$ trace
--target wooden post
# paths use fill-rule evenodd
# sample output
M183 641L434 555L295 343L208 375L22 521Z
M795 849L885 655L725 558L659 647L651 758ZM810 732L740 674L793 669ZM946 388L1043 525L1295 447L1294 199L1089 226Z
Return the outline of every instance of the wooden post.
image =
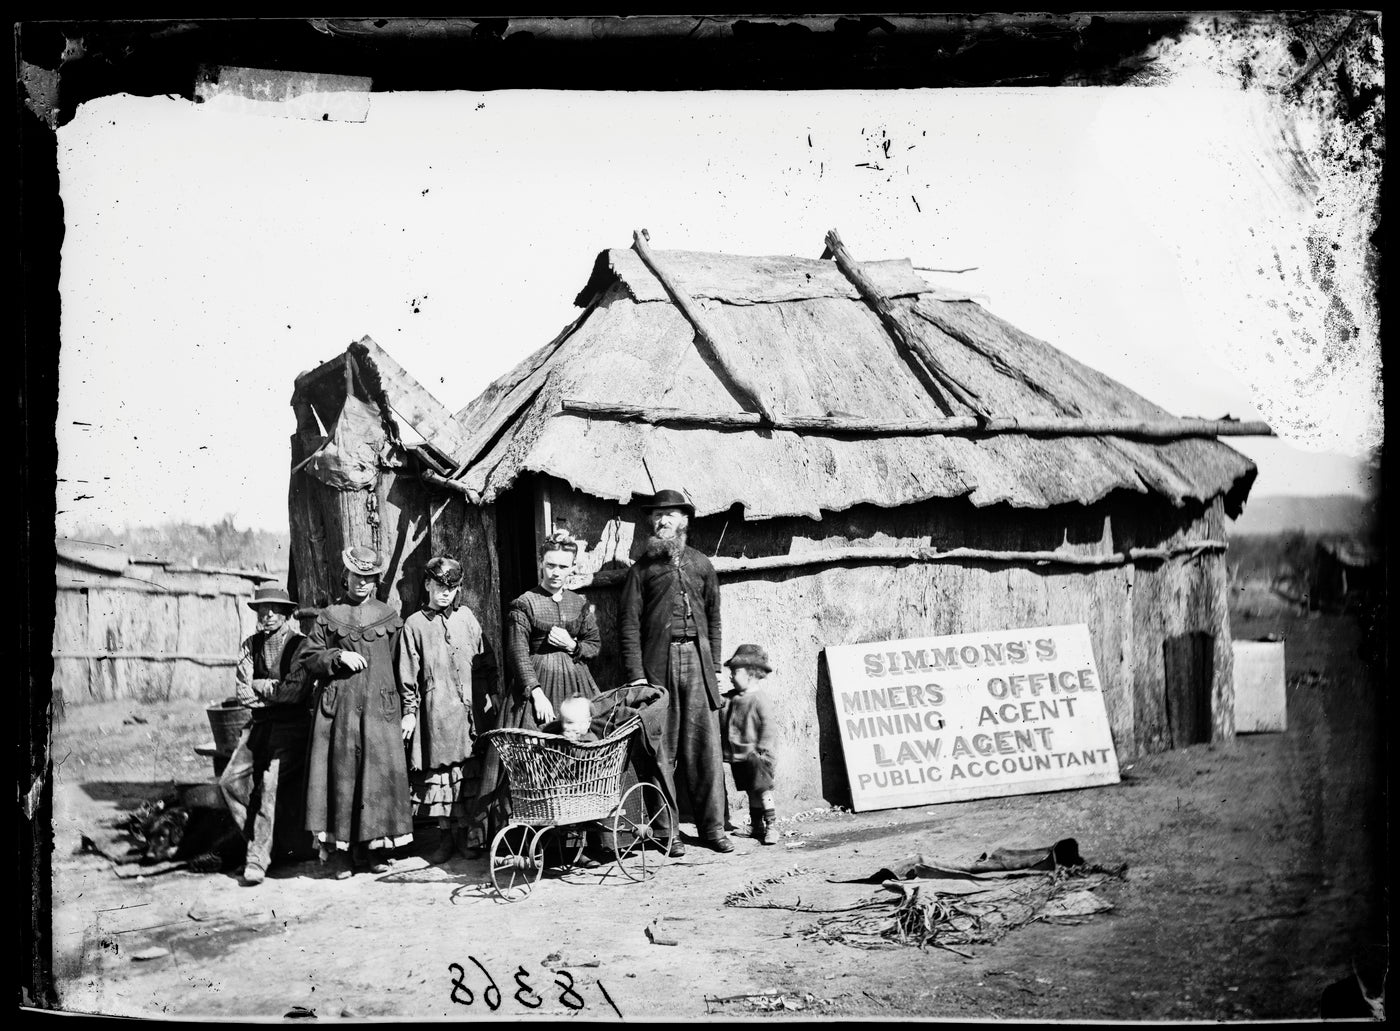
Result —
M697 304L659 264L646 242L646 230L634 231L634 248L642 260L659 281L673 302L695 329L696 341L726 387L745 408L758 410L769 423L775 420L773 414L763 401L757 387L746 375L736 368L729 346L714 330Z
M900 320L892 306L846 250L834 228L826 234L826 246L842 272L874 310L895 342L897 348L945 414L953 414L940 392L940 387L983 419L990 419L990 413L976 396L953 377L917 334L910 333Z
M552 504L548 479L543 475L537 475L534 486L535 549L539 547L542 542L553 532L552 517Z
M480 495L457 480L449 479L427 468L419 468L417 475L424 481L443 489L464 496L473 506L481 503Z

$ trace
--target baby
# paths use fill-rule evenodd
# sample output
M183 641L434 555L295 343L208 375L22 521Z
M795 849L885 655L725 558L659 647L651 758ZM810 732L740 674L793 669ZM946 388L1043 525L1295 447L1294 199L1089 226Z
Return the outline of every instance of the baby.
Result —
M580 743L598 741L597 737L591 730L592 713L590 700L582 695L574 695L562 701L559 707L557 718L540 728L541 732L549 734L560 734L572 742Z
M778 840L773 790L775 768L776 722L772 717L766 693L761 690L762 682L772 671L765 649L757 645L741 644L725 665L729 669L733 690L726 694L727 704L722 719L724 757L730 764L736 787L748 793L753 837L766 845L776 844Z
M578 693L565 699L559 705L555 719L539 728L541 733L561 735L567 740L574 743L594 742L600 740L591 730L592 713L590 699ZM602 834L596 830L583 831L572 828L561 828L561 836L558 840L563 849L562 855L566 857L572 854L578 843L578 835L586 833L587 852L582 853L574 863L579 869L593 869L602 864L588 852L615 857L615 854L602 849Z
M563 700L560 707L561 734L573 742L593 741L597 739L591 732L591 706L589 700L580 694Z

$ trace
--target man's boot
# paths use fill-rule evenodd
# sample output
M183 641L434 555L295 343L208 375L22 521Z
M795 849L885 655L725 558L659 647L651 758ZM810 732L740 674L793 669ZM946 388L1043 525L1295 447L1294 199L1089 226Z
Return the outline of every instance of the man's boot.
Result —
M764 827L760 840L763 845L773 845L778 843L779 837L776 825L776 814L775 809L770 808L764 810L762 814Z
M725 833L721 832L714 836L703 839L702 843L711 850L718 853L730 853L734 851L734 846L730 838ZM670 855L676 854L673 850Z
M762 841L765 833L765 812L760 808L750 807L751 831L751 836L757 840Z

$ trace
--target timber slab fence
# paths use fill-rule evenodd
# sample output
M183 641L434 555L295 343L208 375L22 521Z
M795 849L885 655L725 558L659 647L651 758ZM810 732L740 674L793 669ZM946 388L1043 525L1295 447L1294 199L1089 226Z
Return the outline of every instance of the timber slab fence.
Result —
M55 625L51 646L55 706L123 700L139 703L157 703L183 698L216 701L234 693L234 670L242 640L256 629L256 615L249 606L257 584L286 579L283 572L200 567L163 560L131 557L120 549L60 540L55 575Z

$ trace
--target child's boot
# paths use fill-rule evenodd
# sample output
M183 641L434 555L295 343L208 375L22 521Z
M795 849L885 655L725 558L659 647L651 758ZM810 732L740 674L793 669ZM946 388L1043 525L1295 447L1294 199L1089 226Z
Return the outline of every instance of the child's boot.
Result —
M761 843L765 845L778 844L779 836L776 827L776 810L771 808L763 810L762 814L764 830L760 839Z
M471 825L460 825L453 828L452 833L452 839L459 854L468 859L476 859L481 857L484 851L484 846L477 844L472 844L473 834Z
M451 857L455 848L454 831L450 826L440 826L438 843L435 849L425 858L429 865L440 865L447 862Z
M765 813L764 809L751 807L750 809L751 827L751 834L754 839L762 841L766 832L765 829Z

